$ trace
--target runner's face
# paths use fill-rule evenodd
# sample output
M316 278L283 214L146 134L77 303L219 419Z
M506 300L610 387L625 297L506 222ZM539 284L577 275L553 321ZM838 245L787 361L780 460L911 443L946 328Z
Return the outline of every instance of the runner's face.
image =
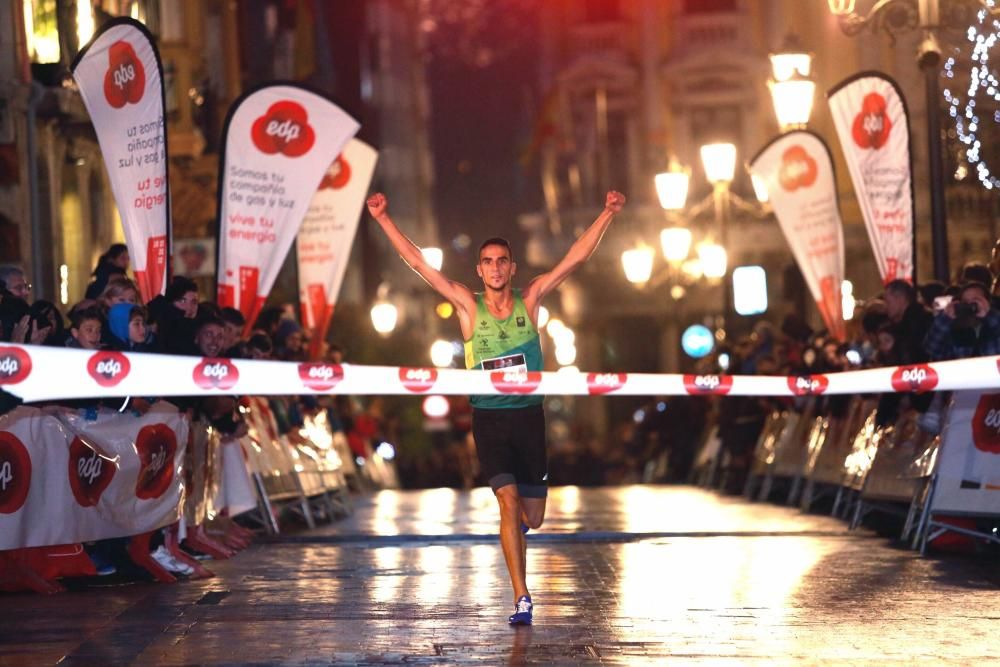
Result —
M516 266L511 260L509 250L503 246L495 245L488 245L481 250L477 273L483 280L485 286L490 289L502 291L509 283L516 270Z

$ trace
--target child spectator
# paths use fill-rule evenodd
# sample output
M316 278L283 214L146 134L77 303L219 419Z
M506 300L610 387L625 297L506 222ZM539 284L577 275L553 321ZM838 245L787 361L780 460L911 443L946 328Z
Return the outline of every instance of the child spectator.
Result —
M151 351L152 347L149 340L148 315L146 307L124 303L112 305L108 313L108 327L110 331L112 345L118 350L133 352L144 352Z
M123 276L111 279L101 294L98 300L101 305L105 308L109 308L114 305L121 303L135 304L139 303L139 292L137 287L134 283Z
M102 319L100 311L96 308L84 308L75 310L71 317L70 337L66 343L67 347L92 350L100 349L101 343Z
M225 357L235 358L247 356L245 347L242 343L242 334L245 324L245 318L239 310L231 307L221 308L220 317L225 325L223 349Z

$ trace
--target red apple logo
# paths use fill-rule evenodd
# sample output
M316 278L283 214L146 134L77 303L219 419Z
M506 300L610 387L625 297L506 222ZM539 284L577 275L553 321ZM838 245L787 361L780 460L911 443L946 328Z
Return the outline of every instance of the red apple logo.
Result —
M428 391L435 385L438 375L438 371L433 368L400 368L398 372L398 376L405 389L413 393L423 393Z
M109 67L104 78L104 95L109 105L116 109L124 107L127 103L138 104L144 95L146 79L143 66L132 45L128 41L120 40L111 45L108 51L109 59Z
M687 374L683 376L683 381L686 392L691 395L727 395L733 386L733 377L725 375L693 375Z
M128 357L117 351L99 351L90 357L87 364L87 370L90 376L102 387L112 387L117 385L130 373L130 363Z
M342 366L337 364L319 363L303 363L298 365L298 373L301 381L307 388L318 391L325 391L333 388L344 378L344 372Z
M30 457L24 445L12 432L0 432L0 514L11 514L20 510L26 499L30 488L32 468Z
M627 374L623 373L589 373L587 376L588 394L593 395L605 395L616 391L622 387L627 382Z
M862 103L862 109L856 116L852 125L852 137L856 145L863 149L880 149L887 143L892 126L887 111L887 104L885 99L880 93L872 92L865 96Z
M351 169L349 163L345 160L343 155L339 155L327 170L321 182L319 189L329 188L334 190L343 188L350 181L351 175Z
M97 505L101 496L110 484L118 468L116 461L103 456L79 437L75 437L70 445L68 469L69 481L74 497L81 507L93 507Z
M937 372L930 366L925 364L898 367L893 373L891 380L892 387L898 392L912 392L921 393L929 391L937 386L939 380Z
M16 347L8 347L0 346L0 385L5 385L16 384L27 378L31 371L32 367L31 358L27 351Z
M199 364L193 369L192 377L196 385L203 389L209 390L211 389L228 390L235 386L239 378L239 373L236 366L228 359L218 358L203 358Z
M522 395L531 394L537 389L541 382L542 377L542 373L535 371L508 370L506 371L495 371L490 374L490 378L493 385L498 391L504 394L515 394Z
M1000 394L984 394L980 399L972 420L973 441L976 449L991 454L1000 454Z
M794 145L783 153L781 166L779 172L779 183L785 191L792 192L800 188L806 188L811 186L815 183L818 173L817 163L801 145Z
M265 114L254 122L251 132L253 143L261 152L271 155L279 153L292 158L298 157L308 152L315 142L315 132L308 122L308 115L304 107L298 103L290 100L282 100L271 105Z
M144 426L139 432L136 441L136 448L142 465L136 482L136 496L140 499L152 499L160 497L170 485L174 477L174 459L177 448L176 433L164 423Z
M824 375L802 375L804 376L790 377L787 378L787 383L790 390L794 395L799 396L819 395L825 392L829 384L828 378Z

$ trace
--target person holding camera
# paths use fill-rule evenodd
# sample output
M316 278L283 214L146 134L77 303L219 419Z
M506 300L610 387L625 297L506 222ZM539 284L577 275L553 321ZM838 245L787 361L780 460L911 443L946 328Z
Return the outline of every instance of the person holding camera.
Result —
M932 361L938 361L1000 354L1000 312L992 306L990 290L985 284L978 282L969 282L962 285L960 295L948 304L935 318L925 340L925 348Z

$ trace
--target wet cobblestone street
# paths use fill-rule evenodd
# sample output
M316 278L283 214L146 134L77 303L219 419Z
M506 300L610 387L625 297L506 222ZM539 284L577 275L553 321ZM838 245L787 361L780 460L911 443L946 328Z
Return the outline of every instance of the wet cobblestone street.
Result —
M837 520L770 505L754 504L687 487L629 487L594 489L553 488L545 527L529 536L528 579L536 605L534 627L513 629L505 623L512 606L511 590L495 533L497 512L490 490L392 492L356 499L354 516L335 524L258 543L230 561L210 563L216 578L169 585L139 584L83 590L49 597L25 594L0 596L0 665L214 664L640 664L673 660L712 663L869 663L982 664L996 661L1000 637L1000 567L995 560L921 557L867 531L850 532Z

